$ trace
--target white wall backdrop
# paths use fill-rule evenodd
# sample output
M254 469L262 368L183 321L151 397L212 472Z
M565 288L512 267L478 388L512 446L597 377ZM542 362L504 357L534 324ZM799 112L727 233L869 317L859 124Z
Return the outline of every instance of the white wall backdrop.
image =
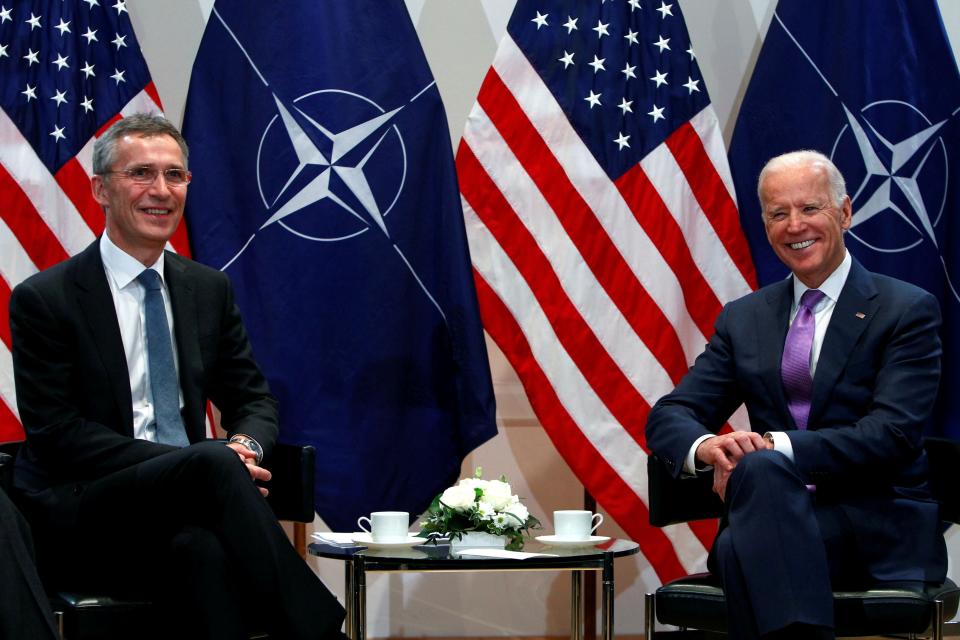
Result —
M541 572L523 574L373 575L368 585L369 635L377 637L567 635L569 618L569 577ZM446 105L452 141L456 146L478 89L506 27L515 0L406 0ZM490 475L506 473L533 513L548 521L554 508L575 508L582 503L582 489L539 426L509 365L491 342L491 361L498 404L499 435L468 457L464 464L465 475L481 464ZM708 90L729 144L739 106L775 6L775 0L680 0ZM176 124L181 121L192 64L213 0L126 0L139 40L168 115ZM616 631L622 634L642 634L643 593L659 584L644 559L623 559L617 566ZM955 57L960 43L960 1L939 0ZM310 561L331 588L343 598L343 569L333 561ZM950 535L952 578L960 578L954 565L960 557L960 534ZM616 535L621 532L608 520L601 532Z

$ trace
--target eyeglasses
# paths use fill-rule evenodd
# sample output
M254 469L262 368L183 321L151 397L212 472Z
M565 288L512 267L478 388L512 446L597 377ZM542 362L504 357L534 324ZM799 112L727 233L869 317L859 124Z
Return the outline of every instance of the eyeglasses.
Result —
M145 186L152 185L162 172L166 185L173 187L185 186L191 182L192 177L192 173L186 169L172 168L161 170L155 167L149 166L140 166L129 169L110 171L105 171L100 175L119 175L124 177L141 186Z

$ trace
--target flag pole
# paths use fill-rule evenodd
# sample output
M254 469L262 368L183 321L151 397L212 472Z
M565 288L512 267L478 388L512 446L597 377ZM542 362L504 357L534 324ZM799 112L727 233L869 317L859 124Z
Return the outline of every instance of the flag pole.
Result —
M596 594L597 590L596 585L596 579L597 573L591 570L586 576L584 584L584 592L583 603L584 609L582 616L584 627L584 632L583 636L584 640L596 640L596 615L597 607ZM592 496L588 490L584 487L583 500L583 508L592 513L596 512L597 504L596 499Z

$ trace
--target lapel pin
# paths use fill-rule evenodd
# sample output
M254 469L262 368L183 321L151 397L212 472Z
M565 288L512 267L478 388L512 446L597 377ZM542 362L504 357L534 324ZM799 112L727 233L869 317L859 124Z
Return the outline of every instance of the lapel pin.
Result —
M856 312L855 315L858 319L863 319L865 318L865 314L862 312Z

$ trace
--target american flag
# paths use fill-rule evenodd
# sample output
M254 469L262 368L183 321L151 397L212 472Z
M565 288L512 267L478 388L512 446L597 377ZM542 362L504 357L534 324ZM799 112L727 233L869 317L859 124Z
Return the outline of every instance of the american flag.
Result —
M559 452L602 507L635 539L661 582L699 569L715 533L716 523L680 525L661 530L648 525L644 426L650 406L673 388L705 345L722 305L756 288L753 266L741 230L722 138L678 4L641 0L519 0L467 124L456 160L484 326L518 373L533 408Z
M8 306L11 289L25 278L84 249L104 230L103 211L91 196L90 181L93 142L97 136L118 118L135 112L158 112L161 104L139 47L123 0L0 0L0 442L22 439L23 433L17 414L12 366ZM170 243L178 253L188 254L185 229L182 225Z

